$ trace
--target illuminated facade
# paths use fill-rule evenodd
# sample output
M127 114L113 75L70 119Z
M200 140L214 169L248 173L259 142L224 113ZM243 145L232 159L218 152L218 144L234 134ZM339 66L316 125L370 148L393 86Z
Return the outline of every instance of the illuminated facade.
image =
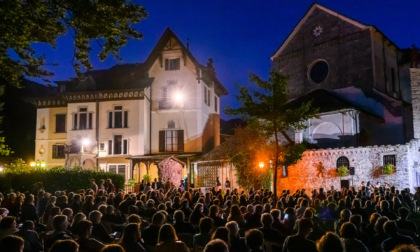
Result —
M34 159L44 161L47 167L62 166L71 167L80 166L86 169L98 169L117 173L138 180L148 173L153 178L158 177L158 163L171 156L183 163L183 175L187 174L186 167L190 159L219 145L220 133L219 115L220 111L220 96L228 94L226 90L218 80L211 60L205 65L200 64L172 31L168 27L144 63L117 65L109 69L86 72L84 80L76 79L58 82L58 91L55 96L34 99L37 109L36 151Z

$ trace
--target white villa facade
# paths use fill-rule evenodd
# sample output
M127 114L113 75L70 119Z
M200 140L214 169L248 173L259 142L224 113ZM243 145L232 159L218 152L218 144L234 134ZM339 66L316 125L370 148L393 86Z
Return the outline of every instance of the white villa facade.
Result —
M58 91L55 96L43 97L34 99L37 109L36 147L35 160L49 168L57 166L75 167L80 166L85 169L97 169L121 174L127 179L133 178L137 181L141 180L144 174L149 174L153 178L158 178L158 163L167 158L173 158L185 164L182 173L186 176L190 159L210 150L219 145L220 133L220 96L226 95L227 91L216 77L211 58L206 66L199 63L172 31L168 28L144 63L135 64L117 65L109 69L86 72L84 80L76 79L58 82Z

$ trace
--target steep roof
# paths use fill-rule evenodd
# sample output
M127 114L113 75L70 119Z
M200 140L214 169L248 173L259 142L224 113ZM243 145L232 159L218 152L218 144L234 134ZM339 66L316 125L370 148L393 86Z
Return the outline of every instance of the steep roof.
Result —
M227 90L218 79L216 76L213 66L209 65L205 66L198 62L198 61L193 55L189 49L185 46L175 33L168 27L163 34L154 48L149 55L145 62L146 67L149 69L154 62L160 57L160 55L167 43L171 38L175 39L180 46L183 53L192 61L194 65L197 69L201 70L202 77L201 79L209 84L209 82L213 82L218 93L222 95L226 95L228 94Z
M78 78L74 78L69 81L57 81L56 83L60 85L62 84L66 85L66 92L84 92L91 91L114 90L119 90L139 88L144 88L150 86L154 80L148 77L148 72L153 63L159 58L165 46L170 39L175 39L180 46L183 53L192 61L196 68L201 71L201 80L205 81L206 83L215 85L216 92L222 95L227 95L227 90L221 83L216 76L213 66L209 65L205 66L199 63L189 50L169 27L167 28L149 55L144 63L124 64L114 66L108 69L97 70L89 71L84 74L85 78L81 80Z
M289 43L309 17L314 11L318 9L328 13L349 23L362 29L370 29L378 32L387 40L398 49L400 48L396 45L389 39L376 27L372 25L367 25L346 16L325 7L319 4L315 3L307 10L307 11L303 17L295 27L286 39L275 52L270 58L272 60L278 56L279 56Z

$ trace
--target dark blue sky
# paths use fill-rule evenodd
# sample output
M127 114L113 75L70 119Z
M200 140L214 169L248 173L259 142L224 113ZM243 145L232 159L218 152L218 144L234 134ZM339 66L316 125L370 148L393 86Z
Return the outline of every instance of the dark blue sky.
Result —
M131 41L122 49L120 54L124 60L119 62L110 57L104 63L92 55L92 62L95 69L104 69L118 63L124 63L143 62L151 51L166 28L170 27L185 44L188 37L192 53L204 65L209 57L213 58L217 76L229 91L229 95L221 98L222 106L235 103L235 83L247 84L250 71L266 79L271 67L271 62L269 58L281 44L310 7L314 1L304 0L172 0L145 0L135 2L144 5L150 16L137 27L144 35L144 39ZM391 0L322 0L316 2L324 6L367 25L374 25L378 28L390 39L401 48L409 48L413 43L420 46L420 19L418 15L420 4L419 0L405 0L401 1ZM55 73L51 81L67 79L75 75L71 64L73 53L72 42L69 36L63 36L57 40L57 49L53 50L44 45L35 45L40 49L46 52L49 63L58 63L58 66L47 68Z

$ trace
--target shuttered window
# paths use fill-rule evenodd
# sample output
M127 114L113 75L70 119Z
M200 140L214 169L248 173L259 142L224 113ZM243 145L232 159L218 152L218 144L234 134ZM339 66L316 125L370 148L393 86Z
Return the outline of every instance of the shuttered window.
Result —
M183 152L184 150L184 131L182 130L163 130L159 132L159 151L162 152Z

